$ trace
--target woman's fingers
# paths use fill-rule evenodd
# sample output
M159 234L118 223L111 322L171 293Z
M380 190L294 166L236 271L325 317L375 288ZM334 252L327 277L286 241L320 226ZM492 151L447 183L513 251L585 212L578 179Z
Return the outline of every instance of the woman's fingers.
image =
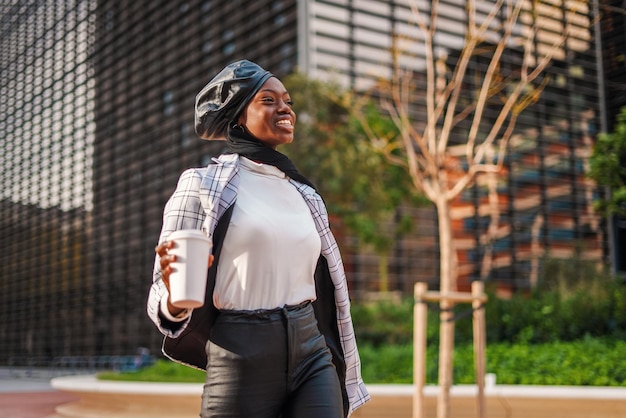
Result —
M171 272L171 268L170 264L176 261L176 255L169 255L169 254L161 257L159 261L161 271L168 274Z
M176 255L170 254L168 252L169 249L173 248L174 244L173 241L164 241L155 248L155 252L159 255L159 266L162 273L162 278L168 288L169 288L169 277L172 269L170 264L176 261Z
M166 281L168 282L169 276L172 270L170 264L176 261L177 259L176 255L167 253L169 249L173 248L174 244L173 241L164 241L164 242L155 247L155 251L159 256L159 266L162 273ZM209 257L207 266L210 268L214 261L214 256L211 254Z
M163 257L167 253L169 249L173 248L175 242L171 241L165 241L155 247L155 252L161 257Z

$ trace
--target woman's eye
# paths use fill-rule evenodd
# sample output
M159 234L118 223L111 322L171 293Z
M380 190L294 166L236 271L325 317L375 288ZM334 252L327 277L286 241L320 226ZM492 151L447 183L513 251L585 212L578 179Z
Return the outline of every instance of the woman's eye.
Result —
M294 103L292 100L286 100L285 102L288 106L293 107Z

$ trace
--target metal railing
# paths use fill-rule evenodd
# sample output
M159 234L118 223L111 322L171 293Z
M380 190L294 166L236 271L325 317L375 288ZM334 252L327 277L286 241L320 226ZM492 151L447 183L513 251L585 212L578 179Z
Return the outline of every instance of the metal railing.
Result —
M14 356L9 358L7 364L0 367L0 379L5 378L38 378L53 377L65 375L91 374L103 371L112 371L125 372L137 370L151 364L155 361L154 357L147 354L139 354L135 355L113 355L91 356L59 356L50 358L22 356Z

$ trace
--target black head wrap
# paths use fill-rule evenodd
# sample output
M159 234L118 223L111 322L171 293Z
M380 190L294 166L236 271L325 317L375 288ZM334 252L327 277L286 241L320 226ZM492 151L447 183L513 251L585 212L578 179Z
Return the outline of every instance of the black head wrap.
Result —
M226 139L228 150L256 161L275 166L291 178L315 188L313 184L297 170L292 161L285 155L267 146L252 135L244 127L236 125L237 119L247 104L263 85L273 74L254 63L247 60L241 60L229 64L212 79L200 92L196 97L195 112L195 131L203 139L211 140L216 139Z
M195 130L200 138L209 140L218 139L224 139L227 135L227 129L231 122L235 122L248 102L268 79L274 75L255 63L245 60L241 60L229 64L216 75L196 96L195 107Z

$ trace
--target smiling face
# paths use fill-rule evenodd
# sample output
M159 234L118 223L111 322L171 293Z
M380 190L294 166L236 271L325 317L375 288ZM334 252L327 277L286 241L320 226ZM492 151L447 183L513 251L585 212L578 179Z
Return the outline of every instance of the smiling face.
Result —
M296 116L292 109L292 105L291 98L281 81L274 77L270 77L249 102L243 111L238 121L239 125L244 126L248 132L258 139L267 146L274 149L279 145L293 142Z

